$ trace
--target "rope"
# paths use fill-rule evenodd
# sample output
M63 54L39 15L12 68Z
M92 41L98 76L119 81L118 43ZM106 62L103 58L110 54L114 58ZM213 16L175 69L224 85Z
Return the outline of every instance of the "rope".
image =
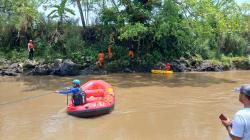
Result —
M48 93L46 94L45 94L34 96L29 97L21 99L16 100L3 103L0 103L0 106L4 106L5 105L17 103L25 101L30 100L44 96L51 94L53 93Z

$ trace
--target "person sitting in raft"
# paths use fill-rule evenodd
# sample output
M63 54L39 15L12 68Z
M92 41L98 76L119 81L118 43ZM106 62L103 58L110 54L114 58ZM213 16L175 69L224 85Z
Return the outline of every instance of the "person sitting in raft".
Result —
M165 66L166 71L170 71L171 69L171 65L168 63L166 63Z
M60 90L55 92L62 94L67 94L72 93L72 95L73 101L75 106L81 105L86 102L86 93L83 91L82 90L80 86L80 80L76 79L72 81L73 86L74 87L67 90Z

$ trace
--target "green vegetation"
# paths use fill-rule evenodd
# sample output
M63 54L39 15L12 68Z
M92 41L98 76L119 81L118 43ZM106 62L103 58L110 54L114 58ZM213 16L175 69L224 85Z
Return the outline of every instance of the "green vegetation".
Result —
M70 59L77 63L82 64L88 61L95 63L98 51L102 50L107 54L108 43L112 42L113 61L108 68L121 67L129 64L128 47L132 45L135 47L135 62L141 66L152 65L160 61L165 62L181 58L194 59L200 62L205 59L210 59L215 64L222 64L227 66L234 65L238 68L249 68L249 63L248 56L250 53L250 3L237 4L234 0L181 0L183 1L166 0L61 0L57 5L51 0L0 0L0 52L1 56L12 60L23 60L27 58L27 43L29 39L33 40L35 48L35 59L44 58L48 63L57 58ZM70 17L80 10L79 18L82 26L78 25L79 21ZM43 10L50 10L47 15L38 11L38 7L43 7ZM74 10L69 5L77 5L78 10ZM95 18L95 22L89 23L92 18ZM99 14L95 17L93 17L93 12Z

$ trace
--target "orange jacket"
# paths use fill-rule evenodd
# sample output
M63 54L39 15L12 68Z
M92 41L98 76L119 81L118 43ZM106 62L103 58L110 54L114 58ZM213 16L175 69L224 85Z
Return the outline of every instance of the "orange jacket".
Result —
M128 54L130 58L134 58L134 51L133 50L129 50L129 54Z
M108 58L111 59L112 57L111 46L109 46L108 49Z
M98 56L99 61L104 61L104 53L99 53Z

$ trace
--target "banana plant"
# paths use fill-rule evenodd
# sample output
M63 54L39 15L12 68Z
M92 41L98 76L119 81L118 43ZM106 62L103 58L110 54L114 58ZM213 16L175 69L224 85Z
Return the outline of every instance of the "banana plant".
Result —
M67 0L62 0L60 4L58 5L54 5L51 7L55 9L53 10L49 13L48 17L53 19L54 18L59 18L58 26L59 26L63 23L63 19L67 17L66 13L67 15L67 13L73 15L75 15L74 10L70 9L66 7Z

